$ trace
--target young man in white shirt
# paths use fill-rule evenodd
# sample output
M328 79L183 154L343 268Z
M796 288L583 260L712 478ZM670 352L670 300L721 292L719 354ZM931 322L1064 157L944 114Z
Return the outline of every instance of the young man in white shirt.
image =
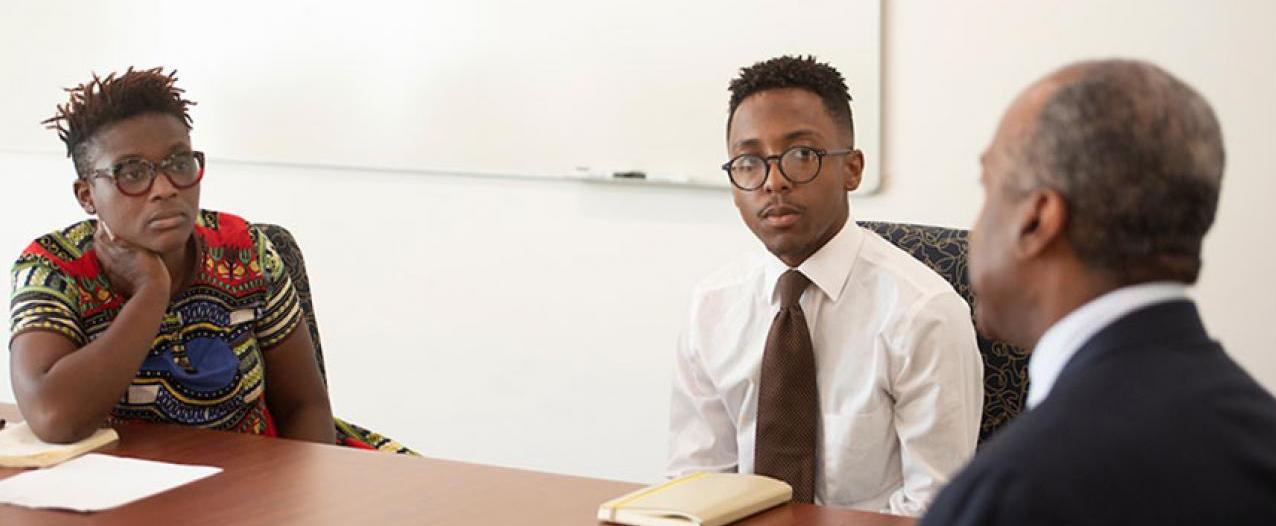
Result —
M723 167L733 184L733 199L746 224L767 250L732 263L707 278L694 291L688 327L680 343L675 365L668 472L671 476L706 470L760 473L787 481L794 487L795 500L907 515L919 515L944 483L975 453L983 398L982 367L968 306L941 276L851 219L847 194L859 185L865 158L855 145L847 85L837 70L810 57L780 57L745 68L733 82L727 131L728 161Z

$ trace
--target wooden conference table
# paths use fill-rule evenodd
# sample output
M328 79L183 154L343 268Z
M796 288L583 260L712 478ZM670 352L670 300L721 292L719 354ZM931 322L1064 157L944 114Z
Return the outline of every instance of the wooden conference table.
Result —
M119 426L120 441L100 451L108 454L178 463L218 466L225 470L213 476L115 509L90 514L32 509L0 504L0 526L90 525L131 525L173 522L192 525L275 525L282 524L337 525L439 524L444 525L595 525L598 504L641 486L636 484L363 451L355 449L174 426L140 425ZM908 518L790 503L739 523L748 526L824 525L855 526L906 526L914 523ZM22 419L13 404L0 403L0 417L12 422ZM19 473L23 470L0 468L0 480Z

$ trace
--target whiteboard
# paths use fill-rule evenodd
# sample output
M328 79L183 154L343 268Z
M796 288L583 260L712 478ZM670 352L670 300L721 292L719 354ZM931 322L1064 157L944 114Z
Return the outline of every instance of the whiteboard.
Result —
M858 144L868 159L862 193L877 188L880 120L880 1L819 0L791 2L765 0L619 1L551 0L532 2L486 0L405 2L378 0L353 2L241 1L198 2L149 0L104 2L47 0L5 2L0 20L0 149L56 152L62 144L39 125L66 96L59 90L86 80L89 74L160 65L179 71L179 84L195 102L193 140L212 160L353 167L407 172L549 176L640 170L655 178L727 185L719 166L724 162L728 84L742 66L782 54L812 54L840 69L852 90Z

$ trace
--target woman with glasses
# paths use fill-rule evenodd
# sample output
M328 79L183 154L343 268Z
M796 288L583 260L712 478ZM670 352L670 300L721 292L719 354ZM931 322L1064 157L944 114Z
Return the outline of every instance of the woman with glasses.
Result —
M173 77L158 69L130 70L93 80L70 90L70 98L47 123L60 134L78 175L73 185L75 198L90 218L37 239L24 251L13 267L11 366L14 391L21 411L34 432L48 442L68 442L83 439L104 423L147 422L170 423L331 443L336 441L333 416L295 288L267 236L238 216L199 209L200 186L205 174L205 156L191 147L189 106Z

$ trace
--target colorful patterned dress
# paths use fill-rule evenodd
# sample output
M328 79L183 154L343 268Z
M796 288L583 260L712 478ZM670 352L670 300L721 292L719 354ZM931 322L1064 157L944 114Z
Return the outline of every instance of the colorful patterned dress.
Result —
M301 323L302 313L294 286L268 238L238 216L203 210L197 219L194 236L199 246L200 264L191 285L171 300L157 336L132 383L108 416L111 423L135 421L171 423L273 436L277 431L265 401L264 355L284 340ZM54 331L67 337L79 348L103 334L123 307L124 298L112 290L91 246L97 222L89 219L35 240L14 264L11 327L13 336L29 330Z

